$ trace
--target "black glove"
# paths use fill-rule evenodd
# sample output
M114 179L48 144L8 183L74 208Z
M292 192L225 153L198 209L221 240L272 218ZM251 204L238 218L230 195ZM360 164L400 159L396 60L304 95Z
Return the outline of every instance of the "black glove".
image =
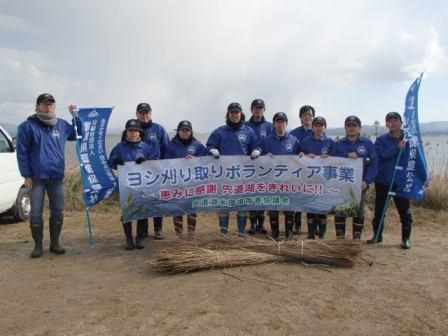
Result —
M136 159L135 162L136 164L140 164L144 162L145 160L146 162L146 158L144 157L140 157Z
M117 165L124 165L124 161L120 158L117 158L114 160L114 164Z

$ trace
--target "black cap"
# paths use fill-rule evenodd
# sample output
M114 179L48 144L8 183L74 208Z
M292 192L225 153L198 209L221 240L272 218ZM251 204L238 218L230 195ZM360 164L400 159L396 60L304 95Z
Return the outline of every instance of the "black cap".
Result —
M387 121L391 118L396 118L400 120L401 122L402 120L402 119L401 115L397 112L388 112L385 118L386 122Z
M263 100L261 99L256 99L252 101L251 105L251 109L255 107L258 107L265 108L265 104Z
M278 120L282 120L286 121L287 124L288 120L288 119L286 114L282 112L278 112L274 114L273 119L273 123L274 123Z
M51 101L55 102L55 99L51 94L47 93L43 93L37 97L36 104L38 105L47 101Z
M135 119L131 119L126 122L126 124L125 129L128 130L132 129L140 131L143 131L140 121L139 121Z
M229 104L227 111L228 112L235 110L237 110L241 112L242 112L242 108L240 104L236 102L231 102L233 103Z
M319 117L315 117L312 122L312 126L313 125L317 123L320 123L324 125L324 126L328 126L327 125L325 118L318 116Z
M357 116L351 115L353 116L348 116L345 120L345 121L344 125L351 124L349 123L356 124L361 127L361 121Z
M150 105L147 103L141 103L137 105L136 111L137 113L145 111L152 111Z
M192 127L191 122L187 120L184 120L180 122L177 127L177 130L186 129L190 130L191 131L192 131Z

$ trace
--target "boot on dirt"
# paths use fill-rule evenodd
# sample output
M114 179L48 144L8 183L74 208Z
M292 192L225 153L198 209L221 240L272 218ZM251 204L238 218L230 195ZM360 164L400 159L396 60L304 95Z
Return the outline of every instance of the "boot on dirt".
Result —
M315 233L316 229L315 228L316 224L314 220L314 219L309 218L311 219L307 219L308 234L307 239L315 239Z
M334 216L335 224L336 239L345 239L346 223L346 218L341 216Z
M219 222L220 230L221 234L226 234L228 233L229 217L230 216L225 216L227 217L219 217Z
M255 234L256 232L256 227L257 217L255 217L255 214L254 216L250 216L249 218L250 222L250 227L248 231L247 229L247 233L251 235Z
M354 220L353 223L353 240L355 240L359 242L361 241L361 239L363 228L363 224L359 223L356 223Z
M163 223L163 217L154 217L154 239L159 240L160 240L164 239L162 231Z
M126 238L126 244L125 246L126 250L134 250L135 248L135 247L132 235L132 222L126 222L128 223L123 223L123 228Z
M293 234L298 235L302 234L301 233L301 212L296 212L294 215L294 225Z
M411 228L409 227L407 228L402 229L402 241L401 248L404 249L410 249L411 247L410 240Z
M43 252L43 223L40 225L36 225L30 226L32 237L34 241L35 245L33 250L31 253L31 258L38 258L42 256Z
M139 249L143 249L144 247L143 243L142 243L144 236L143 238L144 228L145 230L143 222L141 225L138 221L137 223L137 234L135 240L135 248Z
M50 241L50 251L56 254L60 255L65 253L65 249L59 244L59 239L63 223L63 221L61 220L53 220L51 217L49 221Z
M373 231L374 229L374 235L371 239L367 240L367 244L372 244L376 245L377 244L382 243L382 230L383 232L384 225L380 232L378 232L378 224L374 221L372 221Z
M270 220L271 232L271 237L276 240L280 239L279 238L279 216L278 212L274 213L271 213L269 216Z
M257 232L261 234L267 234L267 232L265 228L264 227L265 218L264 214L259 216L256 219L257 224L256 229Z
M244 216L239 215L237 216L237 220L238 234L241 235L245 235L246 233L245 226L246 228L246 222L247 218Z

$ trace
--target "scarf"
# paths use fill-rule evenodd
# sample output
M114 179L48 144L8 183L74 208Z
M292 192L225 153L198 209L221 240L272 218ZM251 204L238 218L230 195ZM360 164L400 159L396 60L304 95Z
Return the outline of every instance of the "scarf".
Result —
M38 119L44 124L49 126L53 126L56 125L57 121L57 118L55 112L48 114L50 113L44 113L37 110L36 109L36 114Z

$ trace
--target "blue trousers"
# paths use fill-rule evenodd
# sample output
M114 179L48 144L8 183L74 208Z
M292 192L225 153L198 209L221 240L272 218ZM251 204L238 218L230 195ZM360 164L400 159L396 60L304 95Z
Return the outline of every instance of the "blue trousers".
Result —
M30 219L30 227L43 227L43 212L45 196L46 192L48 196L50 209L50 221L63 221L64 201L64 184L62 179L54 180L49 179L43 180L39 180L33 179L33 186L30 195L31 206Z

